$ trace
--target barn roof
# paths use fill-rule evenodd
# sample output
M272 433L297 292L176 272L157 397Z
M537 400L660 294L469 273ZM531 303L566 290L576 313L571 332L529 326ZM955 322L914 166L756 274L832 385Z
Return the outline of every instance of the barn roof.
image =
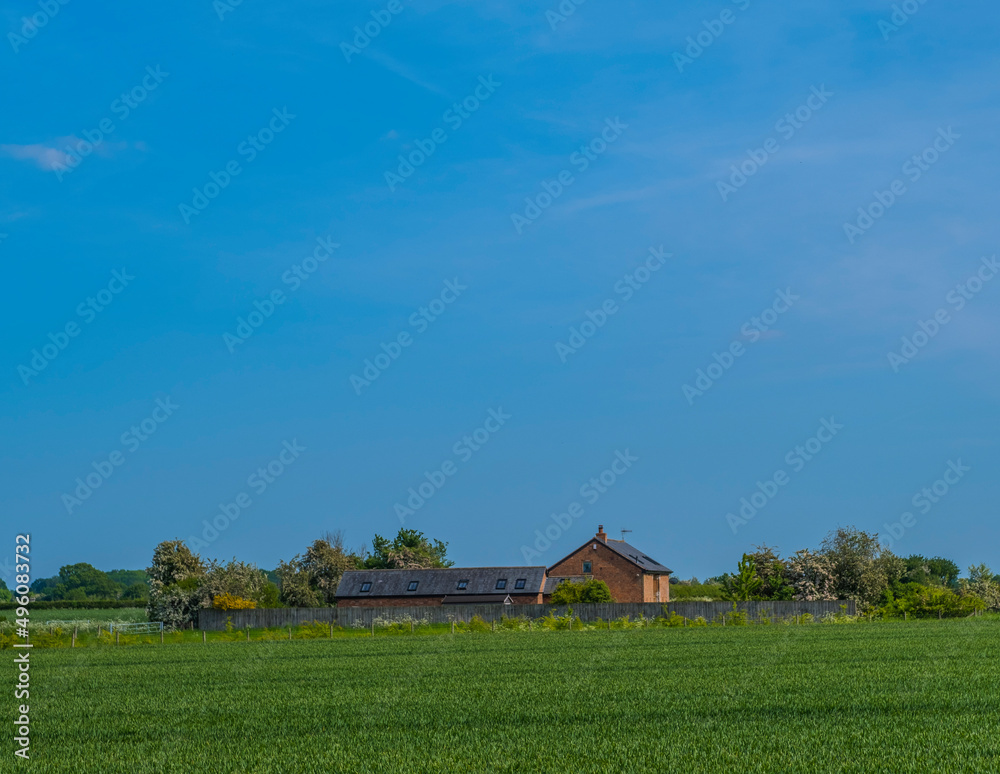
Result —
M530 567L488 567L466 568L385 570L353 570L344 572L335 594L339 598L455 596L493 595L500 593L504 595L538 594L542 589L546 568L542 566ZM507 580L503 588L497 588L500 580ZM524 580L524 588L516 588L519 580ZM411 590L410 585L416 581L416 589ZM370 584L367 591L361 590L366 584ZM459 588L464 581L464 588Z

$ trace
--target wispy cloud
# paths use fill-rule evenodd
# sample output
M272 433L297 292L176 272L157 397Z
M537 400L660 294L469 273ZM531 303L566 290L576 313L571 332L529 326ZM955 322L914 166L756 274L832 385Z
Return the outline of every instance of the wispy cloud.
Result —
M50 142L24 145L14 144L0 145L0 154L19 160L35 164L39 168L46 171L64 170L72 165L73 158L68 151L79 146L84 141L73 135L56 138ZM117 152L131 148L144 152L148 149L146 143L141 141L132 143L100 141L92 150L92 154L111 159Z
M454 98L449 93L439 87L424 80L409 66L380 51L370 48L365 53L373 60L395 74L417 85L426 90L450 100Z
M53 171L66 166L70 157L64 152L56 148L41 144L18 145L10 144L0 145L0 152L12 158L35 163L40 168L47 171Z

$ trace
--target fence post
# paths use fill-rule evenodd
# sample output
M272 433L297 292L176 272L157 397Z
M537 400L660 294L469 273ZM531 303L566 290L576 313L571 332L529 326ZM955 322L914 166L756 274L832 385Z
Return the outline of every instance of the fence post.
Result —
M414 632L414 622L411 618L410 625L410 631L412 635Z
M202 630L203 638L203 644L206 644L207 642L207 632L204 630Z
M246 637L248 644L251 640L250 628L248 627L246 631Z
M72 634L71 644L71 648L75 648L75 644L77 636L77 631L75 627L74 630Z
M333 639L332 638L333 634L333 626L332 621L329 625L329 638Z
M725 615L724 613L722 616L722 626L724 627L726 622Z
M491 622L492 624L492 632L495 633L496 629L496 623L495 619Z
M288 638L290 642L292 638L292 629L289 625L288 630Z
M455 623L453 620L451 623L451 634L455 635Z
M160 644L163 644L164 642L164 633L162 628L161 627L160 634Z
M120 644L120 633L116 631L115 634L115 639L116 645Z
M375 634L375 625L374 616L371 623L371 634L374 638Z

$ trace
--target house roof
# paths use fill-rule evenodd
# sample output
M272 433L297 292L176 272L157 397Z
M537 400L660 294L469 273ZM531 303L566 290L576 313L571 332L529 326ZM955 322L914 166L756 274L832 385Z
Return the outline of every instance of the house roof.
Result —
M670 574L674 572L623 540L615 540L607 537L602 528L598 535L592 538L569 554L551 566L556 566L575 554L583 548L592 543L605 546L634 564L644 572L659 574Z
M608 538L605 544L610 548L619 554L641 567L644 571L652 573L672 573L673 571L658 562L647 555L643 554L639 549L629 544L623 540L615 540Z
M542 589L546 568L542 566L530 567L496 567L386 570L353 570L344 572L335 594L337 598L455 596L495 595L502 592L501 601L505 595L538 594ZM506 578L506 588L497 589L497 581ZM516 582L521 579L525 580L524 589L516 589ZM368 591L361 592L362 584L371 584ZM417 589L410 591L409 587L412 582L417 582ZM457 588L462 580L467 583L464 589Z

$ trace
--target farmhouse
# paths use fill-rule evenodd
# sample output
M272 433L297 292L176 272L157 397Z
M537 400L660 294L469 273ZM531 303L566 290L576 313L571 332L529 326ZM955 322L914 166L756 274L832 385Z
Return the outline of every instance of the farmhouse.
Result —
M558 585L565 580L580 582L591 579L605 581L616 603L669 602L669 577L672 571L625 541L609 539L601 524L594 537L549 568L541 566L427 569L359 570L345 572L336 590L337 605L359 607L405 606L431 606L455 604L539 604L547 602Z
M669 577L672 571L627 542L609 538L600 524L595 537L547 569L547 581L544 593L549 596L561 580L568 578L578 580L593 578L606 582L615 602L628 603L655 602L669 602Z

